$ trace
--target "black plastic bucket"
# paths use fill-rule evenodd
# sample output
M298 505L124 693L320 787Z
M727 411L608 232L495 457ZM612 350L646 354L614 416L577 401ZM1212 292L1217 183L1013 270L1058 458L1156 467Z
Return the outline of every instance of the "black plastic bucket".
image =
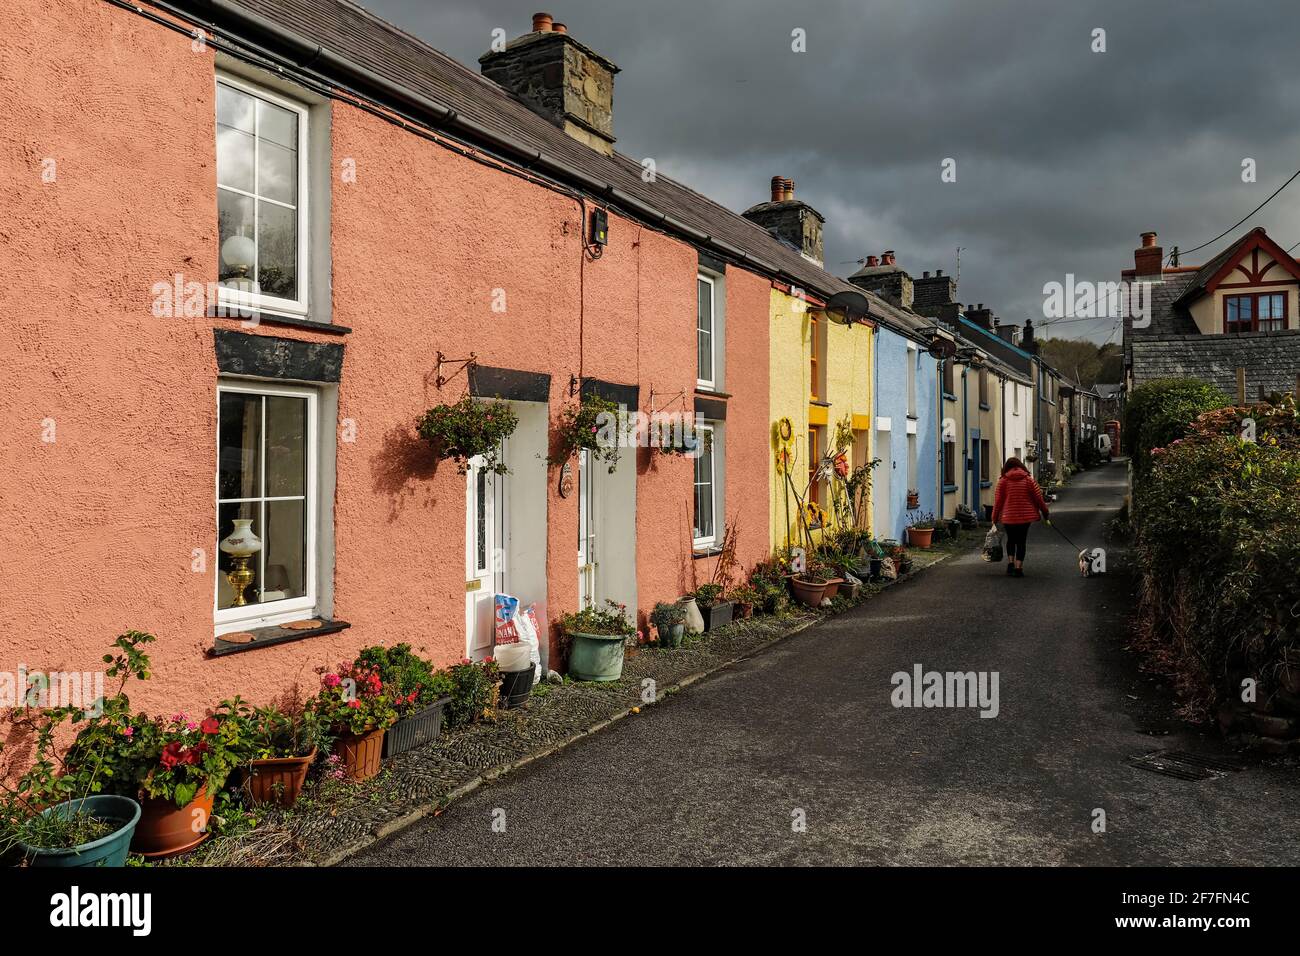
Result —
M533 686L535 674L535 668L531 665L524 670L512 672L505 672L501 673L502 681L499 693L499 705L504 709L514 708L524 703L530 695Z

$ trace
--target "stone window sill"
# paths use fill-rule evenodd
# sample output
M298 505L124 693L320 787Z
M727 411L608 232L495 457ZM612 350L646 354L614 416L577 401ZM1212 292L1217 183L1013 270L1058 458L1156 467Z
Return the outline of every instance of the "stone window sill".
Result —
M321 622L319 627L308 629L296 629L283 626L274 626L250 629L241 633L251 634L253 639L239 644L225 639L226 635L219 635L214 638L213 646L207 652L207 657L221 657L323 635L337 633L350 627L350 623L344 621L321 618L312 618Z

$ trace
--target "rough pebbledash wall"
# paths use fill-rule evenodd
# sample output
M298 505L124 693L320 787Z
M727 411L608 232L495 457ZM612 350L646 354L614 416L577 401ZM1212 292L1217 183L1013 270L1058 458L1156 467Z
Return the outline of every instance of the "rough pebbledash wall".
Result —
M258 334L346 345L338 415L356 422L356 442L338 442L335 523L334 615L354 625L343 633L216 659L204 656L212 641L216 392L213 327L239 329L236 320L153 317L151 287L175 273L208 282L217 268L213 54L178 34L97 0L16 0L5 15L26 28L0 33L0 256L6 271L0 302L0 668L94 670L112 637L130 627L153 631L155 676L131 698L143 709L197 709L234 694L265 702L297 681L314 691L317 665L335 663L367 644L409 640L445 664L464 654L465 480L449 462L436 466L412 425L425 408L463 395L463 376L439 392L433 384L435 355L476 353L481 364L550 373L552 418L567 400L571 375L639 385L643 410L650 394L691 394L694 386L696 250L612 214L604 257L583 263L579 201L457 154L344 104L332 106L332 158L355 160L356 182L335 181L332 192L333 320L354 330L344 337L263 325ZM734 386L728 412L728 510L740 513L742 556L749 565L766 552L767 280L728 269L728 362ZM691 480L689 459L637 454L637 552L640 611L680 593L689 569ZM576 496L560 498L553 468L548 475L548 620L576 605ZM58 163L55 182L40 180L46 157ZM507 311L491 310L495 289L506 291ZM191 570L196 549L206 557L204 572ZM41 441L49 421L56 441Z

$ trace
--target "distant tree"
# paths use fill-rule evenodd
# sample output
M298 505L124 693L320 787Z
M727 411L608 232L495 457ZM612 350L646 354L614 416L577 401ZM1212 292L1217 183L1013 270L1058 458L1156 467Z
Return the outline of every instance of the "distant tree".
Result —
M1063 373L1086 387L1091 387L1100 382L1119 382L1122 372L1122 351L1118 345L1110 343L1101 346L1089 340L1054 338L1041 340L1040 353L1044 359Z

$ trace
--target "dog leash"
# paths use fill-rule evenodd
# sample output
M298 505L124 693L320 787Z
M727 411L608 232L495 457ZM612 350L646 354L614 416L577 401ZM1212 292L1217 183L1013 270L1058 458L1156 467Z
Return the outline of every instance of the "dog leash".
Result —
M1054 530L1073 547L1081 551L1083 550L1062 531L1054 525L1050 518L1045 518L1045 523Z

